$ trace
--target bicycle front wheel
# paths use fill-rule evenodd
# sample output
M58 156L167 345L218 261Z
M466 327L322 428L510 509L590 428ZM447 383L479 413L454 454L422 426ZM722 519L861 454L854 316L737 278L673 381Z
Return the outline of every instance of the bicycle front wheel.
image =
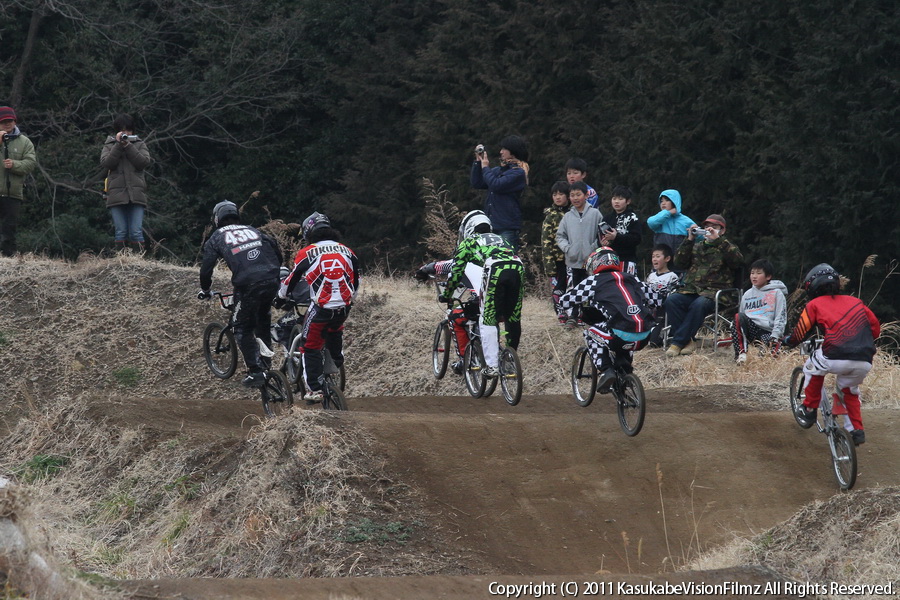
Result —
M448 366L451 348L450 347L450 333L447 321L443 320L438 325L434 337L432 351L432 363L433 373L436 379L442 379L446 372Z
M640 379L635 374L628 374L621 379L621 384L617 383L614 389L616 400L619 423L623 431L629 436L636 436L640 431L644 422L646 408L645 393Z
M813 425L815 421L808 422L799 418L797 414L798 409L802 406L805 398L805 392L804 388L805 376L803 372L803 367L795 367L792 373L790 383L790 405L792 414L796 422L801 428L808 429Z
M499 370L500 383L503 394L506 401L509 405L514 406L518 404L521 398L522 390L522 374L521 365L516 350L510 347L505 347L501 353L500 358Z
M464 358L464 365L465 381L467 389L472 397L479 398L483 396L487 385L487 379L484 375L484 360L481 350L480 343L476 340L471 340L467 347Z
M228 379L234 374L237 367L237 346L232 331L222 324L217 322L208 324L203 335L203 351L208 367L215 376L221 379Z
M596 393L597 385L597 372L588 352L586 347L582 347L575 351L571 372L571 384L574 397L579 406L586 407L590 405L593 400Z
M828 432L828 440L832 458L832 462L835 476L842 490L849 490L854 486L857 475L857 457L854 443L849 432L839 426L834 426Z
M348 410L346 399L336 380L336 375L328 375L328 382L323 388L323 396L322 407L326 410L337 410L344 411Z
M290 411L293 405L293 396L291 392L290 386L284 374L277 370L270 370L266 372L265 384L261 391L263 408L267 417L274 417L286 414Z

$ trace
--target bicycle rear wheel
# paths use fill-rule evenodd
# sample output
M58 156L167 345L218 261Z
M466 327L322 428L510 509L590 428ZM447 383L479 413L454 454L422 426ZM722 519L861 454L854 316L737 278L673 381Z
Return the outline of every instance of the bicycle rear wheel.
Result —
M337 410L344 411L348 410L346 399L336 380L337 374L327 376L328 382L323 388L323 394L322 407L326 410Z
M597 385L597 372L588 352L586 347L580 347L574 354L571 372L571 384L574 397L579 406L586 407L590 405L593 400L596 393Z
M466 349L464 360L464 370L466 387L472 397L479 398L484 395L487 384L487 379L484 375L484 361L481 349L480 342L477 340L471 340Z
M646 408L645 393L640 379L635 374L627 374L618 382L614 386L614 393L616 400L619 423L623 431L629 436L636 436L642 428L644 421Z
M505 399L508 404L514 406L518 404L521 398L522 390L522 374L521 365L516 350L510 347L505 347L501 353L499 366L500 376L499 374L501 388Z
M805 391L803 386L805 381L805 376L803 372L803 367L795 367L792 373L790 383L790 403L792 414L795 420L800 427L806 429L810 428L816 421L807 421L802 419L797 416L797 411L803 404L805 397Z
M832 457L832 463L835 476L842 490L849 490L854 486L857 475L857 457L854 443L849 432L839 426L834 426L827 432L829 445Z
M203 351L208 367L215 376L221 379L228 379L234 374L237 367L237 347L233 333L222 324L214 322L207 325L203 335Z
M442 379L446 372L449 361L451 346L450 333L447 320L444 320L439 323L435 332L432 350L432 363L433 373L436 379Z
M274 417L286 414L290 411L293 405L293 396L291 392L290 386L284 374L276 370L267 370L265 384L261 391L263 408L267 417Z

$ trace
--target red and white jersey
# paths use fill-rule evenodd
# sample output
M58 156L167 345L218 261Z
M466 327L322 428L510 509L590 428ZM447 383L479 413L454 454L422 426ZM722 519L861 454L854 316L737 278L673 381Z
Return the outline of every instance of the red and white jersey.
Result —
M355 253L343 244L334 241L325 240L310 245L298 251L294 261L295 265L293 272L284 280L279 296L284 297L289 294L294 286L294 279L301 276L310 287L310 297L313 303L323 308L335 309L350 306L359 286L359 264Z

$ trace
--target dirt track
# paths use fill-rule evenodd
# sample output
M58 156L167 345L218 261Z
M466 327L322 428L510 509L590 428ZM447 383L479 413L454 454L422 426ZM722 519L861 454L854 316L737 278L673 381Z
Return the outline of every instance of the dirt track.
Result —
M417 488L444 531L450 533L461 550L473 554L486 576L388 579L237 581L186 580L139 582L135 598L489 598L488 585L496 575L518 583L573 580L625 581L609 573L659 573L696 555L697 549L724 543L736 534L757 533L787 518L811 500L826 498L837 492L823 435L799 429L787 412L751 412L738 387L713 386L692 390L650 390L646 426L636 438L627 438L617 426L609 397L599 397L590 408L579 408L569 397L525 396L518 407L508 407L499 397L477 400L468 397L351 399L351 411L337 416L358 423L373 435L397 478ZM248 413L260 413L253 403L229 405L212 401L187 406L163 400L168 406L146 402L110 406L110 417L134 423L149 419L160 427L184 428L202 436L242 435ZM860 473L856 488L900 484L900 450L897 413L893 411L867 411L868 443L860 448ZM769 573L727 571L695 574L670 574L669 580L762 582L773 579Z

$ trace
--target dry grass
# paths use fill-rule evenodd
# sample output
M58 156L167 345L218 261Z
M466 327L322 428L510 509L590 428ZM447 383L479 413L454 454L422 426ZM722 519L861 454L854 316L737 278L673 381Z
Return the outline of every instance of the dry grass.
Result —
M849 585L860 584L874 585L900 581L900 487L895 486L835 495L826 501L817 501L808 505L787 521L753 538L737 539L729 545L707 554L686 567L690 569L708 569L725 568L748 564L762 564L796 581L825 584L834 581ZM854 598L866 598L875 596L854 596Z
M76 569L112 577L217 576L245 577L368 574L418 574L447 572L447 563L408 547L391 549L391 561L379 562L377 550L365 551L341 539L348 526L377 514L394 484L385 480L363 437L345 422L314 411L254 427L248 438L201 446L148 428L120 427L87 415L87 405L112 401L121 396L246 403L246 391L233 381L224 383L208 374L200 349L200 335L206 323L224 317L220 307L196 300L197 270L121 255L110 260L88 259L73 265L34 257L0 260L0 342L6 358L0 365L0 393L5 400L6 429L11 431L0 454L0 467L9 474L37 457L63 457L69 462L56 476L33 480L31 514L42 516L34 537ZM436 381L430 374L430 346L435 326L443 315L432 290L411 280L368 276L346 331L349 396L466 394L459 377ZM868 582L885 568L879 553L897 565L896 507L874 490L838 496L835 505L813 505L767 538L740 542L726 561L761 560L789 572L818 577L812 569L840 569L859 574L859 581ZM659 349L639 352L635 367L648 388L740 385L741 397L758 409L787 409L786 392L790 371L803 360L795 352L775 359L751 353L744 369L733 366L730 348L667 361ZM521 353L525 375L525 394L569 394L567 375L572 354L583 341L579 332L560 329L547 299L528 296L524 308ZM881 352L863 387L866 407L900 408L900 380L897 359ZM815 550L830 544L832 560L798 562L803 555L791 542ZM850 552L836 546L844 539L859 539L863 549ZM227 272L217 271L214 288L229 290ZM797 531L833 536L811 542ZM418 515L410 509L394 507L395 514ZM849 538L848 526L863 538Z
M120 579L179 577L328 577L372 573L392 575L439 573L445 566L388 544L391 561L379 561L376 544L346 539L350 524L384 519L385 510L407 525L410 519L428 517L393 504L398 492L370 456L367 440L331 414L320 411L298 411L292 417L269 421L252 428L248 439L206 444L190 443L188 437L161 437L149 429L120 427L89 417L85 401L48 404L38 415L21 420L0 451L0 468L6 473L25 473L34 463L34 456L65 457L66 465L58 472L33 479L28 518L38 515L45 527L36 538L77 570Z

